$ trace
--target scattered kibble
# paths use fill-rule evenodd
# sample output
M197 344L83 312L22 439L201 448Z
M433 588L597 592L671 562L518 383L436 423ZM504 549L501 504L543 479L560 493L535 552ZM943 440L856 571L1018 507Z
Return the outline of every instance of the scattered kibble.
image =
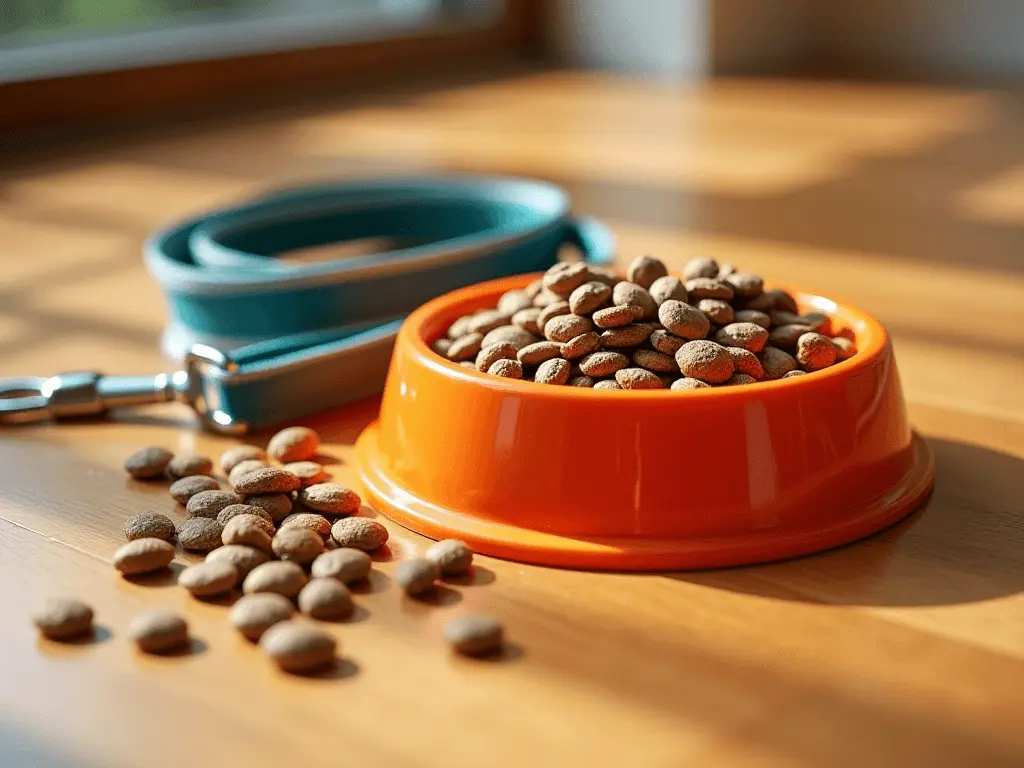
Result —
M320 442L319 434L308 427L295 426L283 429L272 437L268 443L267 452L270 456L284 463L307 460L311 459L316 455Z
M222 526L227 526L230 520L236 517L244 515L254 516L264 522L264 529L273 534L274 526L274 521L268 512L261 508L247 503L241 504L232 504L225 507L219 512L216 519Z
M219 460L221 468L224 473L229 473L240 463L247 460L253 460L265 463L267 459L267 454L263 449L256 446L248 445L239 445L231 448L222 453Z
M225 560L218 561L214 560L192 565L184 569L178 576L178 584L187 590L194 596L202 598L222 595L233 589L240 577L235 566Z
M115 568L125 575L138 575L154 572L165 568L172 562L175 552L174 546L163 539L155 538L139 538L122 545L114 554L113 561Z
M327 480L328 475L323 466L316 462L307 460L303 461L287 463L282 466L282 469L298 477L302 486L307 486L323 482Z
M49 599L33 616L33 622L43 636L53 640L68 640L84 635L92 630L94 614L93 609L83 601L71 598Z
M448 643L458 652L467 655L474 656L491 654L497 651L502 647L504 634L502 624L492 617L480 614L471 614L453 618L444 625L444 636Z
M260 565L251 570L244 580L242 589L245 594L252 594L266 592L276 593L293 600L305 584L307 580L306 574L300 566L293 562L281 561L271 561Z
M347 618L353 613L354 605L351 593L347 587L339 580L334 578L312 578L300 592L297 601L300 611L314 619L333 620Z
M459 540L453 539L440 540L426 549L425 558L436 564L444 576L457 576L465 574L471 567L473 559L473 552L467 544Z
M165 515L157 513L147 513L134 516L125 521L123 528L125 538L129 541L146 538L160 539L169 542L173 540L175 535L175 526L173 521Z
M247 497L245 503L251 506L255 506L260 508L267 512L276 524L285 519L291 512L293 508L293 501L289 495L284 493L278 494L251 495Z
M224 527L214 519L202 517L195 517L184 521L178 526L176 534L179 543L185 551L205 553L222 545L221 536Z
M173 454L164 448L155 446L145 448L129 456L124 463L125 470L133 477L137 479L148 479L163 477L169 463L173 458Z
M408 594L414 596L423 594L434 588L436 581L441 577L441 569L437 564L426 558L413 558L400 561L396 567L394 577L397 584Z
M370 573L372 561L369 555L361 550L350 548L339 548L322 554L313 561L311 568L311 575L316 579L329 578L334 578L346 584L350 584L366 578Z
M298 495L298 499L303 506L324 514L337 515L352 515L360 509L362 501L356 492L346 487L332 483L322 483L303 488Z
M504 378L517 379L523 378L523 368L521 363L517 360L501 359L492 364L486 372L491 375Z
M197 474L180 478L170 485L169 492L173 499L179 503L185 505L195 495L200 492L220 489L216 479L204 474Z
M268 592L244 595L231 608L228 619L232 626L248 639L255 642L273 625L290 619L296 611L291 600L279 594Z
M162 653L174 650L184 645L188 640L188 625L182 617L169 611L157 610L138 615L130 623L128 633L130 637L141 651L148 653Z
M226 562L232 565L236 569L239 581L243 581L254 568L270 561L271 555L266 551L245 545L224 545L208 553L205 558L205 562Z
M283 671L300 674L311 672L329 665L334 662L337 644L336 639L327 631L303 622L292 620L287 620L275 624L265 631L259 641L260 648Z
M819 333L809 332L800 336L797 341L796 359L804 370L810 372L831 366L835 363L836 355L836 349L831 339Z
M186 510L191 517L216 519L222 510L229 506L243 503L243 498L233 491L221 490L209 490L196 493L190 497L186 505Z
M377 550L387 542L389 535L387 530L380 522L364 517L350 517L336 521L331 528L331 535L336 544L340 547L351 548L367 551Z
M234 486L237 493L245 495L255 495L277 493L286 493L300 489L301 482L298 477L283 469L275 467L264 467L247 473L238 479Z
M330 535L331 527L331 523L322 515L315 513L296 513L288 516L281 521L278 529L283 530L294 527L310 530L318 534L321 538L325 538Z
M315 532L304 528L293 527L281 530L274 536L271 544L273 552L280 560L293 562L301 566L307 566L318 556L324 552L323 538Z
M270 552L273 533L273 525L268 527L264 521L253 515L242 514L231 518L222 528L220 539L223 545L243 545Z
M270 466L267 461L258 459L246 459L241 461L237 464L229 471L228 478L229 483L234 487L241 478L250 472Z
M180 454L173 457L168 463L166 468L169 475L174 478L182 478L192 476L212 474L214 464L210 458L195 454Z
M714 342L705 340L693 340L684 344L676 354L675 358L684 376L700 380L710 384L724 383L733 373L734 365L731 357L722 346Z

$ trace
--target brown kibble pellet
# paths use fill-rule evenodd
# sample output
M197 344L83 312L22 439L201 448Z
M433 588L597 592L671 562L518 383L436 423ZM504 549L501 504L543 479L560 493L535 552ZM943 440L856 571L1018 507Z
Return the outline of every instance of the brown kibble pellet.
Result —
M796 313L798 308L795 298L787 292L780 289L773 289L764 292L761 296L757 297L748 301L748 307L752 309L765 309L760 306L752 306L752 304L762 298L767 297L771 304L767 309L774 309L787 310Z
M306 623L287 619L272 626L264 632L259 641L259 648L283 671L295 674L302 674L316 671L334 663L337 643L333 635L324 630Z
M595 383L592 377L586 375L572 376L566 383L567 386L586 388L593 388Z
M268 529L266 523L253 515L239 515L230 519L222 528L221 535L221 543L225 545L239 545L250 546L267 552L271 552L271 539L273 535L273 528Z
M445 623L443 633L446 640L458 653L471 656L480 656L498 652L503 645L504 633L502 625L494 618L480 614L458 616Z
M570 295L573 290L589 280L590 276L588 267L585 262L560 262L547 270L543 277L543 286L563 299Z
M637 323L603 331L600 335L601 346L605 348L625 348L637 346L645 342L649 337L652 331L651 325L644 323Z
M564 299L546 288L542 288L540 292L533 297L532 301L533 307L542 309L556 303L567 303Z
M181 478L200 475L210 475L213 470L213 461L208 457L195 454L182 454L174 456L168 463L166 470L172 478Z
M178 584L190 592L193 596L201 598L223 595L233 589L238 581L238 570L228 561L206 561L186 567L178 576Z
M173 458L173 453L161 447L151 446L134 453L125 460L124 465L125 470L133 477L137 479L150 479L164 476L168 464Z
M472 313L461 317L457 319L452 323L447 332L447 336L450 340L454 341L463 336L468 332L468 325L473 316Z
M279 594L289 599L294 599L308 580L301 566L293 562L285 561L271 561L260 565L251 570L244 580L242 589L245 594L252 594L268 592Z
M178 527L176 534L179 543L185 551L207 552L222 545L221 536L224 527L214 519L202 517L195 517L184 521Z
M718 278L723 279L739 271L733 264L729 263L723 263L719 268Z
M251 495L256 495L276 493L285 493L297 490L302 486L300 479L291 473L283 469L275 467L265 467L245 474L238 481L235 485L235 491L240 494Z
M425 558L438 566L442 575L451 576L459 576L468 572L472 564L474 553L468 545L458 539L447 539L436 542L425 551Z
M579 286L573 290L568 299L570 310L573 314L581 316L589 315L599 308L610 299L612 290L608 285L597 281L589 281Z
M516 350L539 340L539 333L535 335L515 325L505 325L491 331L484 336L481 345L481 350L496 344L510 345Z
M222 526L226 526L230 520L237 516L246 515L252 516L263 521L265 530L272 534L274 527L274 521L268 512L261 508L247 503L229 505L223 509L218 514L216 519Z
M123 528L125 538L129 541L146 538L154 538L169 542L173 540L175 535L175 526L173 521L165 515L157 513L147 513L134 516L125 521Z
M763 292L763 281L761 277L750 273L738 272L734 272L724 277L725 282L729 284L732 288L736 297L743 298L751 298L760 294Z
M256 495L247 497L245 503L249 505L258 507L265 510L271 517L274 523L278 523L290 514L293 507L293 503L291 497L286 493L276 494Z
M804 371L797 369L788 372L781 377L784 379L793 378L806 375L808 374Z
M697 303L697 308L706 315L711 322L717 325L726 325L733 322L735 318L735 314L732 307L729 303L719 299L702 299Z
M796 359L805 371L815 371L834 365L836 357L836 350L830 338L819 333L809 332L800 336L797 343Z
M731 285L724 281L712 278L694 278L687 281L685 285L690 300L709 299L720 299L728 301L732 300L734 296L734 290Z
M575 337L593 330L593 325L589 319L571 314L552 317L544 326L544 335L551 342L566 342Z
M488 374L495 376L512 379L523 379L523 365L517 360L502 359L495 362L487 371Z
M275 434L268 443L267 452L270 456L283 463L313 459L320 445L320 438L316 431L306 427L298 426L292 426L284 429Z
M125 575L134 575L150 573L165 568L172 562L175 552L174 546L163 539L153 538L141 538L130 541L118 548L113 557L113 563L116 569Z
M298 477L302 486L306 486L322 482L328 479L328 474L322 465L316 462L305 460L306 461L291 462L283 464L282 469Z
M228 482L234 487L239 479L250 472L270 466L270 464L266 461L255 459L247 459L238 463L228 474Z
M632 260L627 269L627 280L648 290L656 280L668 274L667 268L661 260L647 255L642 255Z
M802 322L810 326L814 331L823 335L831 336L832 330L831 326L832 324L830 316L824 313L815 311L805 313L802 317Z
M633 353L633 362L638 366L653 372L661 373L670 372L678 372L678 367L676 364L673 356L658 351L641 349L637 350Z
M789 324L776 327L769 331L768 342L772 345L788 351L792 351L796 349L797 340L806 333L812 332L810 326L802 324Z
M708 258L696 258L687 262L683 268L683 275L688 280L699 278L717 278L720 273L719 266L715 260Z
M704 338L710 329L710 322L705 314L695 307L683 302L669 299L658 308L658 318L665 329L674 335L682 338L691 340Z
M787 325L809 325L801 316L788 310L770 310L769 314L773 326L777 327Z
M339 548L322 554L314 560L311 569L311 573L314 578L333 578L346 584L354 583L368 577L372 564L372 559L366 552L353 548Z
M449 339L445 338L439 338L431 343L431 349L438 354L447 358L447 354L453 342Z
M755 354L745 349L738 347L726 347L726 351L732 358L736 373L744 374L758 380L764 378L764 370L762 364Z
M757 380L748 375L740 373L735 373L724 383L726 386L745 385L757 383Z
M517 354L518 360L524 365L538 365L543 362L560 356L562 348L557 342L541 341L520 349Z
M171 497L181 504L187 504L190 498L199 492L219 489L219 484L216 479L205 475L193 475L179 479L172 483L169 489Z
M643 389L659 389L663 388L663 384L660 378L654 373L643 368L625 368L615 372L615 379L621 388L626 390Z
M132 619L128 629L128 634L140 650L147 653L161 653L173 650L184 645L188 640L188 625L182 617L169 611L157 610L138 615Z
M516 347L508 343L498 343L483 347L476 357L475 364L478 371L483 372L487 372L492 365L499 360L504 359L516 359L518 351Z
M663 329L657 329L652 332L649 341L652 347L656 350L665 354L674 355L686 340L676 336Z
M460 337L454 341L448 351L447 355L448 359L454 362L459 362L468 361L474 358L479 352L482 346L483 338L483 334L479 333L471 333Z
M268 458L266 452L257 446L249 445L239 445L231 448L222 453L220 457L220 465L223 472L230 473L232 469L243 461L250 460L265 462Z
M309 564L318 556L324 552L323 538L317 533L308 529L296 527L281 529L274 537L271 544L274 553L283 561L290 561L304 567Z
M659 307L645 288L632 282L624 281L616 284L613 289L612 298L614 304L618 306L634 306L634 320L655 317Z
M399 562L395 569L394 576L397 585L408 594L413 596L423 594L434 588L436 581L441 577L441 569L437 564L425 558L413 558Z
M244 595L232 606L228 618L231 625L250 641L257 641L271 627L278 623L288 620L294 615L295 610L291 600L279 594L268 592Z
M219 490L200 491L189 498L185 509L191 517L198 517L216 519L220 512L226 507L233 504L239 504L243 502L243 498L233 491Z
M767 346L762 352L759 359L763 367L765 380L774 380L782 378L785 374L797 368L797 362L794 357L784 351L772 346Z
M567 360L561 359L551 359L541 364L538 368L535 374L534 381L545 384L558 385L562 385L567 382L570 374L571 365Z
M324 483L306 487L299 492L299 500L305 507L325 514L336 515L352 515L360 509L362 501L356 492L346 487L332 483Z
M687 343L680 348L675 357L680 370L686 377L698 379L713 384L726 381L734 372L734 366L731 357L722 346L714 342L706 340L695 340Z
M350 590L339 580L332 578L312 578L300 592L297 600L300 611L314 619L325 620L334 620L346 618L352 615L355 607Z
M369 552L377 550L387 542L389 535L387 529L377 521L363 517L351 517L336 521L332 526L331 535L336 544L340 547L357 549Z
M836 362L840 362L844 360L848 359L856 354L856 346L854 342L844 337L834 337L832 340L833 345L836 349Z
M670 386L670 389L675 390L689 390L703 388L710 388L710 385L700 380L688 377L684 377L675 380Z
M591 331L580 335L574 338L562 345L561 352L562 356L567 360L574 360L599 349L601 341L598 332Z
M588 267L591 279L601 282L612 287L621 280L619 274L612 268L592 264Z
M651 285L648 290L652 298L658 306L668 300L675 300L687 302L688 296L684 284L676 277L666 275L658 278Z
M537 323L542 336L543 335L546 324L555 317L571 314L568 301L560 300L547 306L542 310L537 319Z
M720 329L715 336L715 341L719 344L726 347L738 347L756 353L762 351L768 339L769 332L758 324L738 322L729 324Z
M766 329L770 329L772 325L772 321L768 313L756 310L749 309L746 309L735 312L734 320L737 322L748 322L757 324Z
M497 306L497 311L510 317L520 310L532 307L532 300L533 296L529 294L524 290L518 289L514 289L507 292L500 297Z
M593 388L596 390L620 390L622 389L614 378L610 379L606 379L596 382Z
M609 329L624 326L632 323L636 317L636 311L634 305L618 305L599 310L593 314L592 319L595 326L602 329Z
M48 600L33 616L33 622L43 636L52 640L65 640L79 637L92 631L94 615L93 609L83 601L71 598L58 598Z
M266 552L256 548L243 545L225 545L214 550L206 555L204 562L225 562L230 564L236 569L239 582L243 581L248 574L256 567L269 561L272 557Z
M542 332L538 320L543 309L536 307L522 310L513 315L511 323L521 329L534 336L540 336Z
M468 324L467 329L468 334L475 334L473 333L486 334L510 323L511 313L506 313L496 310L484 310L474 315Z
M580 368L583 373L592 377L601 377L613 375L617 371L628 366L630 360L624 355L616 352L604 351L598 351L585 356L579 361Z
M324 538L330 535L331 523L322 515L314 513L296 513L286 517L280 524L280 530L284 530L290 528L299 528L309 530Z

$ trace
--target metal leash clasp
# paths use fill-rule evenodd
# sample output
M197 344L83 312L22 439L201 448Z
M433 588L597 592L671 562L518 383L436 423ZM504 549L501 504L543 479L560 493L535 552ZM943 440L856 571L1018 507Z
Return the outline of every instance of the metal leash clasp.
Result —
M227 413L209 402L207 382L210 376L222 379L237 372L238 367L226 353L204 344L195 344L187 353L184 369L170 374L162 373L151 376L110 376L95 372L76 372L47 377L20 377L0 380L0 424L21 424L78 417L97 417L112 409L175 401L187 404L197 413L204 427L218 433L235 435L245 433L247 425L234 419Z

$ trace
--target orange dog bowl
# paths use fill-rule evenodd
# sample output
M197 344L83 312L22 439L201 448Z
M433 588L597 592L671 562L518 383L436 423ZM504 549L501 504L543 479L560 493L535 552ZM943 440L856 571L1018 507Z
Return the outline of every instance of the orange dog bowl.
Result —
M397 523L433 538L459 537L480 552L519 561L566 567L614 569L686 569L762 562L819 551L867 536L907 515L930 492L934 463L925 442L910 430L892 348L883 326L862 311L812 295L795 293L801 308L829 312L838 326L855 333L859 352L851 359L807 376L745 386L684 391L605 391L502 379L461 367L439 357L428 347L460 315L495 304L502 292L528 284L536 275L503 279L461 289L425 304L407 319L398 335L378 420L366 429L357 442L360 475L371 503Z

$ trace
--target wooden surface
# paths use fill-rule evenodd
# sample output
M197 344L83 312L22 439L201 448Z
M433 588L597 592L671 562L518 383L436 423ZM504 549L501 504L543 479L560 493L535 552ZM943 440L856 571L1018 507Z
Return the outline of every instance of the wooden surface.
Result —
M623 259L649 250L677 265L694 254L711 254L780 280L852 301L878 315L892 330L913 422L937 454L936 490L923 512L860 544L790 562L710 572L630 575L563 572L482 558L473 584L451 585L432 606L403 599L390 582L394 561L381 562L356 621L335 627L346 661L317 680L283 677L226 626L224 606L198 603L169 583L134 584L118 578L109 563L125 516L150 509L181 515L162 487L128 480L119 466L126 455L147 443L217 454L233 441L198 433L178 406L125 415L116 423L4 430L0 442L0 578L5 616L0 641L0 766L354 765L359 766L996 766L1024 764L1024 344L1024 109L1015 94L851 84L721 81L703 89L676 89L601 76L539 73L433 88L397 90L123 136L79 140L14 159L0 170L0 375L50 373L79 367L142 373L163 367L155 347L163 319L161 297L138 260L141 240L158 223L280 183L397 170L470 169L544 176L570 187L579 210L601 216L618 233ZM439 637L445 618L479 608L505 620L512 643L506 658L488 664L451 658ZM101 635L91 644L64 646L38 640L27 617L44 597L75 594L95 605ZM184 611L196 639L191 653L174 658L141 658L124 633L132 614L156 606ZM351 442L375 412L373 401L310 420L324 434L336 479L353 479ZM420 551L426 541L391 524L393 558Z

